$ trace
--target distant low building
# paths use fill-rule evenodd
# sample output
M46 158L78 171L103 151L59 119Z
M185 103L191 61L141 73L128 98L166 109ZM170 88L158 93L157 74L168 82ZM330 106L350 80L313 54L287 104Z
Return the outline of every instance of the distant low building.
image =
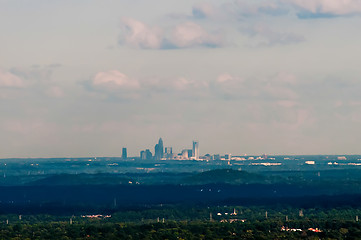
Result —
M305 161L305 164L310 165L314 165L315 163L315 161Z
M213 154L213 160L221 160L221 158L219 154L215 154L214 156Z

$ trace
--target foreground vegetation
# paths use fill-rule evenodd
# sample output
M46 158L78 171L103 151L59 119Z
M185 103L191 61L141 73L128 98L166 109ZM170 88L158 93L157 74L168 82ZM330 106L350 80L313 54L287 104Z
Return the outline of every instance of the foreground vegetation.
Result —
M0 215L0 239L358 239L361 235L361 224L358 220L357 214L361 214L361 209L348 207L328 209L313 208L309 209L297 209L275 206L267 209L263 207L220 206L197 208L198 207L188 208L187 212L184 206L165 206L148 209L132 210L114 213L111 217L100 216L92 218L81 216L28 215L24 216L14 215ZM311 231L317 228L320 232ZM230 214L232 210L238 214Z
M281 231L282 223L271 220L267 220L259 222L252 222L244 223L238 222L230 223L208 222L173 222L140 224L128 223L102 223L98 222L90 223L79 223L70 225L69 223L61 222L26 224L4 225L0 227L0 235L1 239L97 239L301 239L342 239L347 238L354 239L361 236L361 224L349 221L333 222L335 221L326 221L319 224L325 227L319 234L306 229L315 223L308 221L299 222L290 220L289 225L296 225L304 227L301 232Z

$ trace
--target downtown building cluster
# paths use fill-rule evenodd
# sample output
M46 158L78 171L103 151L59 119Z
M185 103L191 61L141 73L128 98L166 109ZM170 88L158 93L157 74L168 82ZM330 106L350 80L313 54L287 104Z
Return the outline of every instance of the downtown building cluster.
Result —
M192 149L184 149L179 153L173 153L173 151L172 147L164 147L163 141L161 137L156 145L155 144L154 150L154 154L152 153L150 149L147 149L140 151L140 159L145 160L198 160L200 159L199 154L199 145L198 141L193 141L193 145ZM123 147L122 154L122 158L125 159L127 158L127 149Z

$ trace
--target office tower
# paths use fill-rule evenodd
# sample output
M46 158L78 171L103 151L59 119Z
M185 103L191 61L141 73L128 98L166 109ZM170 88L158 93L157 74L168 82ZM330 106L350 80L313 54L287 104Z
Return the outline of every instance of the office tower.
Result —
M161 137L158 142L159 143L155 145L155 154L154 156L156 160L159 160L163 158L164 152L163 141Z
M173 158L172 147L165 147L165 155L164 153L165 157L165 158L169 159Z
M189 154L189 150L188 149L184 149L183 151L182 149L181 155L182 159L185 159L183 160L188 159L189 159L190 155L187 154Z
M165 153L168 154L172 154L172 147L165 147Z
M122 148L122 159L127 159L127 148Z
M199 143L197 141L193 141L193 146L192 157L196 159L199 159Z
M151 160L153 156L152 155L152 154L149 149L146 149L145 154L146 160Z
M188 158L191 158L193 155L193 150L191 149L186 150L188 151Z
M146 152L145 151L141 151L140 153L140 157L142 160L146 160L146 153L145 155Z

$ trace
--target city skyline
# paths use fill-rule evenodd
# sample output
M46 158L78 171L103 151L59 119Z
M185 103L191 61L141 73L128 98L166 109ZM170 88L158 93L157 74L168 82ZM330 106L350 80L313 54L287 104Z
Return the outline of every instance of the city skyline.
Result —
M2 30L0 42L0 158L23 157L46 157L119 156L119 146L127 146L129 155L138 155L141 148L155 150L148 144L157 136L162 136L175 146L186 146L195 138L202 144L201 153L294 154L358 154L361 128L361 70L359 66L361 11L361 4L359 0L336 1L314 0L256 0L219 0L199 1L195 0L117 1L112 0L96 1L92 0L66 1L21 0L13 1L0 1L0 26ZM176 153L182 149L173 149Z
M163 139L159 137L158 143L155 144L154 149L154 155L153 155L152 151L148 148L144 150L140 150L139 158L143 160L177 160L189 160L191 159L196 160L200 159L199 150L199 142L195 141L193 141L192 149L182 149L179 153L173 152L173 147L171 146L164 147ZM127 152L127 148L123 146L122 151L122 158L124 158L124 151Z

